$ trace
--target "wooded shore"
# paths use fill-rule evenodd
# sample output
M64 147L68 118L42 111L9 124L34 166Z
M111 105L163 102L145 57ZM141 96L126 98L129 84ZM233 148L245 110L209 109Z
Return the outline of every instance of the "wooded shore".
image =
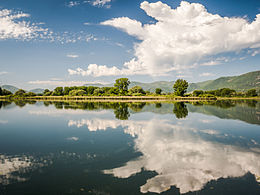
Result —
M243 97L181 97L175 96L171 97L167 96L30 96L16 97L0 96L0 100L25 100L46 101L114 101L165 101L205 101L226 100L240 100L245 99L260 100L260 97L247 97L249 98Z

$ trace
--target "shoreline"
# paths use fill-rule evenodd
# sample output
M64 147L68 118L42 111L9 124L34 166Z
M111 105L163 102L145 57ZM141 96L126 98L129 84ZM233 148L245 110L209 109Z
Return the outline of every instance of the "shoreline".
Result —
M207 101L228 100L260 100L260 97L207 97L178 97L156 96L43 96L21 97L16 97L0 96L0 100L21 100L42 101L62 101L83 102L134 102L154 102L175 101L186 102L203 101Z

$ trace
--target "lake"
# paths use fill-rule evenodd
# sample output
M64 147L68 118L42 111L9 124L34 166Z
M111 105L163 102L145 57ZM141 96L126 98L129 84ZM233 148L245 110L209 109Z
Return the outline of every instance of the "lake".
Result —
M119 195L136 194L176 194L255 195L260 195L260 101L237 101L194 102L190 103L177 102L173 103L123 103L117 102L111 103L77 102L38 102L32 101L0 102L0 195L75 194Z

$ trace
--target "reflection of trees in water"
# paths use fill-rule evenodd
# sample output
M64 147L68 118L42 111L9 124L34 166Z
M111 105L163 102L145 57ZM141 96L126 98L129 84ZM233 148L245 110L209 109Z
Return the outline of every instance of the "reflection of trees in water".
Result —
M175 104L174 102L174 106L173 113L175 114L176 118L180 119L181 118L185 118L188 114L188 110L186 106L183 102L176 102Z
M3 106L3 108L11 104L13 102L7 101L0 101L0 110Z
M257 104L257 101L255 100L246 100L246 103L248 106L249 107L255 108Z
M130 116L130 114L128 110L128 105L125 103L119 103L119 107L118 105L117 107L114 111L115 116L117 119L124 120L128 120L128 119Z
M132 110L136 112L140 112L144 107L146 104L145 102L140 102L142 103L133 103L129 104L129 106Z
M160 103L156 103L155 106L157 108L161 108L162 106L162 104Z

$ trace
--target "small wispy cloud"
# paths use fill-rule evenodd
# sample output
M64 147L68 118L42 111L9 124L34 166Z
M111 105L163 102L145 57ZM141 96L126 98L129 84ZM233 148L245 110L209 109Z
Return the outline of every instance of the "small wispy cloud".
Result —
M260 52L260 50L256 50L252 52L251 56L253 56L253 57L259 54Z
M41 85L58 86L81 86L85 84L98 84L96 83L103 84L107 84L106 82L100 81L91 82L87 81L69 81L53 80L37 80L35 81L31 81L27 82L30 84L37 85Z
M67 54L67 57L70 58L78 58L79 56L80 55L72 54Z
M124 46L124 45L118 42L114 43L118 46L123 48Z
M87 3L93 6L103 8L103 7L108 9L111 8L111 4L108 3L111 3L112 0L87 0L82 3Z
M67 139L67 140L74 141L78 141L80 139L77 137L70 137L68 138Z
M206 77L210 76L214 76L215 74L207 72L203 72L205 73L202 73L198 76Z
M64 5L70 8L73 7L80 5L80 2L76 1L71 1L67 3Z
M9 73L5 71L0 71L0 75L4 75Z

